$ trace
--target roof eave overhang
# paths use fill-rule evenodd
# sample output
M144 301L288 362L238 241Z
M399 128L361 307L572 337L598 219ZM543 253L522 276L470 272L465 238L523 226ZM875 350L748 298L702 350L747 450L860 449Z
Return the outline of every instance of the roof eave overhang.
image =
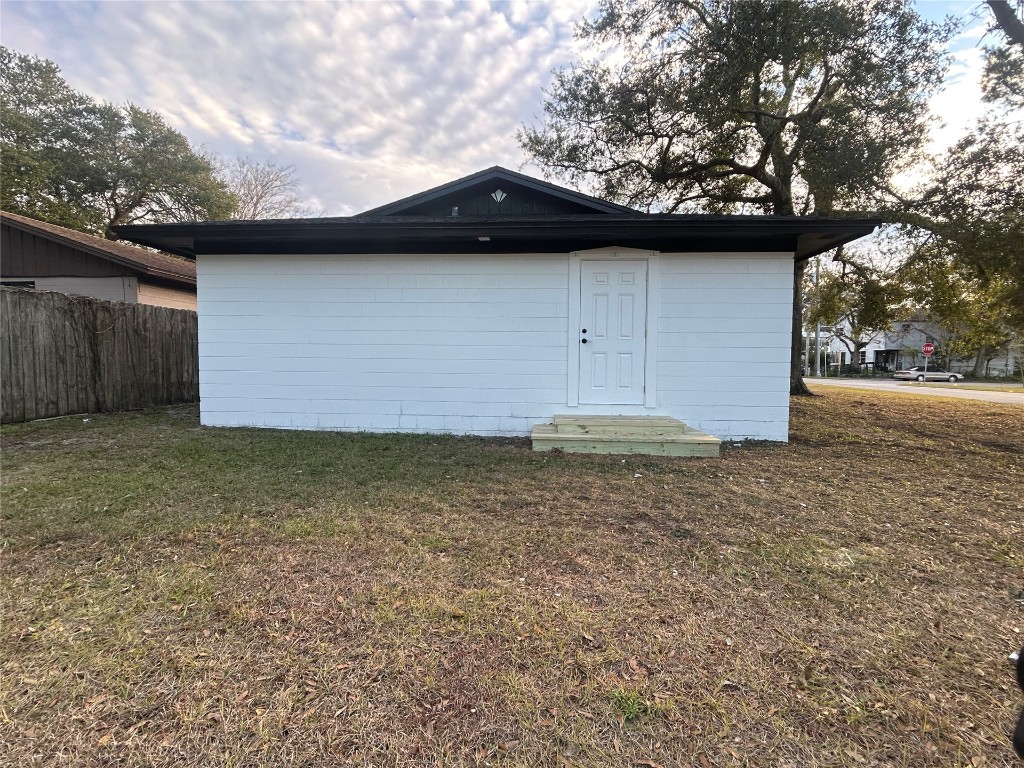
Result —
M872 233L882 222L875 219L761 218L756 217L671 220L661 217L615 221L599 215L582 221L522 219L476 221L464 219L441 222L322 220L122 226L114 229L117 235L131 241L190 258L203 254L251 253L270 254L333 253L465 253L566 252L608 245L674 252L794 252L795 259L801 261Z

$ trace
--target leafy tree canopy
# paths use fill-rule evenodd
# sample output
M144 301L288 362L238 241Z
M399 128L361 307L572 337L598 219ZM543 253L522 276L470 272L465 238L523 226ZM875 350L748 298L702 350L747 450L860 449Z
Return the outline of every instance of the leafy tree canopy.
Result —
M4 209L79 228L95 228L95 222L90 222L88 214L70 202L61 182L59 169L74 157L74 151L84 143L80 124L89 118L92 104L88 98L70 88L59 73L59 68L52 62L18 54L4 47L0 47L0 168L0 204Z
M1024 47L1007 45L999 47L994 46L986 48L986 60L982 83L984 99L998 109L1008 112L1024 110Z
M982 83L983 97L990 108L962 139L934 161L930 177L893 218L907 222L911 228L924 232L907 265L907 274L927 275L924 285L935 285L942 274L964 289L964 297L957 297L948 291L934 291L927 306L939 317L955 318L969 297L983 296L996 310L985 314L1002 332L1024 334L1024 177L1024 47L1005 37L1004 44L986 47L986 67Z
M833 212L837 207L858 205L916 159L926 134L927 99L940 87L946 68L945 45L953 30L952 24L936 25L923 20L906 0L650 0L605 0L596 19L580 26L580 37L623 63L613 67L594 59L557 73L544 103L545 125L524 129L518 134L523 147L548 172L582 184L592 180L602 195L647 209L729 211L744 206L783 215Z
M129 104L121 106L98 102L71 89L53 62L0 48L0 160L4 169L0 179L0 200L4 209L78 229L109 235L109 227L120 224L227 218L236 202L224 183L216 178L214 166L192 148L186 138L168 125L158 113Z
M961 358L976 358L975 375L983 375L986 361L999 349L1005 348L1013 339L1012 322L1005 299L1006 283L998 274L982 280L975 270L943 252L940 240L929 238L917 247L917 256L901 267L900 283L906 286L913 306L927 308L927 317L951 333L944 351ZM929 253L929 258L922 258L921 253Z

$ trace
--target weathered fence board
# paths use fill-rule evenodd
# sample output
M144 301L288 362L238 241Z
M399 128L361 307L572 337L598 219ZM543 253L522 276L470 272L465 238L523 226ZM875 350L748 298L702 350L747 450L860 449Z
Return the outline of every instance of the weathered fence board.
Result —
M98 300L84 297L3 287L0 294L0 417L5 424L76 413L126 410L199 400L198 373L197 315L193 311Z

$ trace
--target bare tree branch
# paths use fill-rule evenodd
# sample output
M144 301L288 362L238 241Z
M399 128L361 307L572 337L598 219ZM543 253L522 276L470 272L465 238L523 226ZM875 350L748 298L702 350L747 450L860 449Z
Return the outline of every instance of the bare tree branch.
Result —
M237 204L231 218L244 220L298 218L309 218L323 215L323 211L305 204L300 196L300 185L295 176L294 165L280 166L270 161L261 162L247 157L237 157L233 162L218 161L218 174L231 192L237 199Z

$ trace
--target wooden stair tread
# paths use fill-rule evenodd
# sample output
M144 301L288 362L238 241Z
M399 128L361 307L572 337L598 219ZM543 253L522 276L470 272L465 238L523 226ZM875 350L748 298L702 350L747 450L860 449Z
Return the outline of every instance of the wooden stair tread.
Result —
M534 451L557 450L568 452L686 456L718 456L721 442L719 438L701 432L674 418L662 416L574 416L558 415L553 418L553 423L534 426L532 435Z
M654 434L638 432L599 433L570 433L560 432L552 425L539 425L533 428L533 437L550 437L570 441L583 441L594 440L615 442L616 441L634 441L646 439L657 442L684 442L703 441L712 442L717 444L721 442L719 438L691 429L679 432Z
M600 425L640 424L650 426L675 426L684 425L684 423L675 418L662 416L589 416L555 415L552 420L554 424L570 423L577 424Z

